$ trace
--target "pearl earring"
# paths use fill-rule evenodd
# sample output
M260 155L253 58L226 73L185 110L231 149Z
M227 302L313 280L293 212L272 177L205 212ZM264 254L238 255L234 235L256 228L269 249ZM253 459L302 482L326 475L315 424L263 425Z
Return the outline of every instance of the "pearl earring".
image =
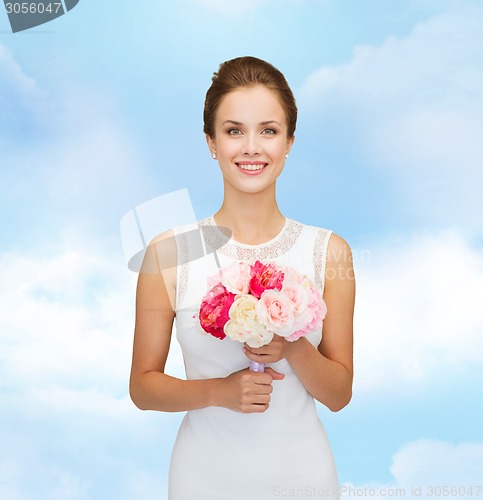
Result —
M212 153L212 158L215 159L216 159L216 153Z
M287 159L289 155L288 156L288 152L285 156L286 160Z

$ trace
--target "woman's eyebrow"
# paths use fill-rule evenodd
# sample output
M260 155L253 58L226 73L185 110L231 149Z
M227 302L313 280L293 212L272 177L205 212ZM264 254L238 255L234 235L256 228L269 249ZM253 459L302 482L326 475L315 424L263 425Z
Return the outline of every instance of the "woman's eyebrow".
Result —
M269 120L267 121L261 122L260 125L268 125L273 123L278 125L281 126L280 123L275 120Z
M274 123L280 126L279 122L278 122L275 120L267 120L269 121L264 121L259 123L259 125L264 125L262 126L268 125ZM223 125L227 123L230 123L236 125L243 125L243 123L233 120L227 120L223 122Z

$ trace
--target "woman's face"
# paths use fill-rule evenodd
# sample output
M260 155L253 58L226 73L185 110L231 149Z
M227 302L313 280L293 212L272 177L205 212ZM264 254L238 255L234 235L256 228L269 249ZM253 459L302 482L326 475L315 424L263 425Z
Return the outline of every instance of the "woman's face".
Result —
M247 88L243 87L229 93L221 100L216 113L214 128L215 132L215 138L206 137L211 153L215 152L224 177L236 189L252 193L261 191L272 185L283 170L285 159L293 143L294 138L287 138L287 124L285 112L275 93L263 86L258 86Z

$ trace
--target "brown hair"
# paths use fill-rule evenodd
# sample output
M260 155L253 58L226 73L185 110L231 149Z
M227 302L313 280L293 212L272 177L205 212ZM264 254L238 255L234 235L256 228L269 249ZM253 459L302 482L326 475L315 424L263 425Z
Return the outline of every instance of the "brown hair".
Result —
M288 126L287 137L292 137L295 131L297 118L297 108L294 96L283 74L270 63L251 56L243 56L221 63L218 72L213 73L212 84L206 94L203 117L204 123L204 132L214 138L214 124L216 112L223 97L227 94L241 87L252 87L258 85L263 85L277 94L285 111Z

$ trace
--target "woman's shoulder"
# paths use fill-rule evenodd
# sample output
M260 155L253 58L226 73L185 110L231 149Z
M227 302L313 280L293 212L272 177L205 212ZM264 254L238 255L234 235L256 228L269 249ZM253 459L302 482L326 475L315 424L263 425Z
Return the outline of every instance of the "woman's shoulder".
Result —
M339 263L352 261L352 251L349 244L343 237L336 233L332 232L328 243L327 252L327 261Z
M349 243L338 233L333 229L324 225L323 226L303 223L303 222L292 219L297 224L299 224L316 234L317 238L317 244L325 246L327 250L327 256L328 260L335 260L344 255L351 255L351 249Z
M176 241L179 236L186 235L191 231L196 230L199 226L205 219L201 219L196 221L191 222L172 225L171 227L164 230L152 238L149 245L158 245L164 242L168 242L172 245Z
M159 243L175 236L176 232L176 227L172 227L170 228L162 231L152 238L149 244L150 245L154 245L159 244Z
M145 271L154 269L158 271L176 266L177 258L176 231L172 227L163 231L152 238L146 248L143 263L143 268Z

